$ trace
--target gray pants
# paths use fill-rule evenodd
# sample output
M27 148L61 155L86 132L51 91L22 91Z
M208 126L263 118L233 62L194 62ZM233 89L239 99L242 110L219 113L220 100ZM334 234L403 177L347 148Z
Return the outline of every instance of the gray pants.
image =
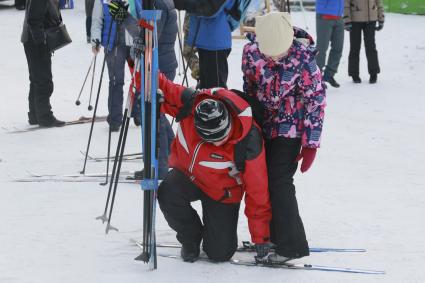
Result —
M338 19L332 19L330 20L322 18L322 15L318 14L316 16L317 44L318 55L316 57L317 64L322 71L326 64L325 75L332 77L337 73L339 65L343 50L344 36L344 23L342 18ZM330 41L331 47L328 58L327 63L326 62L326 56Z

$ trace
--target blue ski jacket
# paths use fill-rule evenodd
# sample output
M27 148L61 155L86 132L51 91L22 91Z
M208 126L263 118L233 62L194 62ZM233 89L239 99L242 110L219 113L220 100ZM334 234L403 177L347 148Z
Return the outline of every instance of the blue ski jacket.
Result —
M226 10L230 10L235 0L227 0L224 4L214 16L210 17L190 16L189 36L186 40L187 45L211 51L230 49L232 46L231 30L227 18L227 14Z
M342 17L344 13L344 0L316 0L316 13L318 14L331 15L340 16Z

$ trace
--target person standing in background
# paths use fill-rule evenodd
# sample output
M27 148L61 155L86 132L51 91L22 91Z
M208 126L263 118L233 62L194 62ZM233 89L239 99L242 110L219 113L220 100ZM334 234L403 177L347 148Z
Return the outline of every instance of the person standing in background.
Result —
M91 43L91 32L92 14L95 0L85 0L85 4L86 22L86 35L87 43Z
M316 0L316 16L317 46L318 53L316 57L318 67L322 70L323 76L323 80L332 86L337 88L341 86L339 84L334 78L335 74L337 73L340 60L342 56L344 40L344 23L343 19L344 7L344 0ZM331 48L329 52L327 63L326 62L326 57L329 44L331 44Z
M205 88L222 87L227 88L228 70L228 65L227 58L231 51L232 44L231 29L227 19L227 10L231 9L235 0L227 0L212 17L204 17L191 15L190 20L189 35L186 41L187 45L196 47L198 51L199 61L199 76L200 80L199 87L203 89Z
M375 31L379 31L383 29L384 23L384 10L382 0L345 0L344 17L345 29L350 32L350 48L348 69L348 73L352 78L354 83L361 83L361 79L359 75L359 58L361 46L361 34L363 33L367 59L368 63L368 71L370 75L369 83L373 84L377 82L377 74L380 73L380 68L378 58L378 53L376 49L375 38Z
M52 78L51 60L52 52L47 46L45 29L56 27L62 23L62 19L59 8L59 2L56 0L27 0L26 11L21 38L24 47L28 65L30 84L30 88L28 98L29 104L28 121L30 125L38 125L44 127L55 127L64 126L65 122L56 119L51 110L50 98L54 89Z

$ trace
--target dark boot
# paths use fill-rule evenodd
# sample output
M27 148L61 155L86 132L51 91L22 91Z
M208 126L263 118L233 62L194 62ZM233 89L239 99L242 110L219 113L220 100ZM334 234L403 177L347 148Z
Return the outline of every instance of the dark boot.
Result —
M135 116L134 118L133 116L134 123L136 126L140 126L141 124L141 120L140 116Z
M200 248L199 244L195 244L191 243L192 244L183 244L181 250L181 256L183 260L183 261L192 263L196 261L199 257L200 252Z
M371 74L370 76L369 83L371 84L375 84L377 81L377 74Z
M49 113L38 117L38 122L41 127L61 127L65 125L65 122L57 119L56 118L53 114L52 112Z
M118 124L111 124L110 127L111 132L118 132L120 128L120 125Z
M353 76L352 75L352 79L354 83L361 83L361 78L357 75Z
M143 169L139 171L135 171L134 175L134 179L137 180L143 180L144 171Z
M33 112L28 112L28 123L31 125L36 125L40 124L38 122L38 120L36 116Z
M328 83L333 87L337 88L341 87L340 86L338 82L337 83L333 76L330 75L325 72L325 75L323 76L323 80Z

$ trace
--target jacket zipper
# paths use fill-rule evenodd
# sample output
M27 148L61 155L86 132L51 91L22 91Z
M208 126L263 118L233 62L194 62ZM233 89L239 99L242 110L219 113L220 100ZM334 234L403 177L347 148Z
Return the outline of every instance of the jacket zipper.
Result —
M201 146L206 142L202 141L198 143L195 148L192 158L191 163L189 167L189 171L191 175L192 174L194 166L195 161L198 154ZM195 176L190 176L193 181L194 177ZM192 178L193 177L193 179Z

